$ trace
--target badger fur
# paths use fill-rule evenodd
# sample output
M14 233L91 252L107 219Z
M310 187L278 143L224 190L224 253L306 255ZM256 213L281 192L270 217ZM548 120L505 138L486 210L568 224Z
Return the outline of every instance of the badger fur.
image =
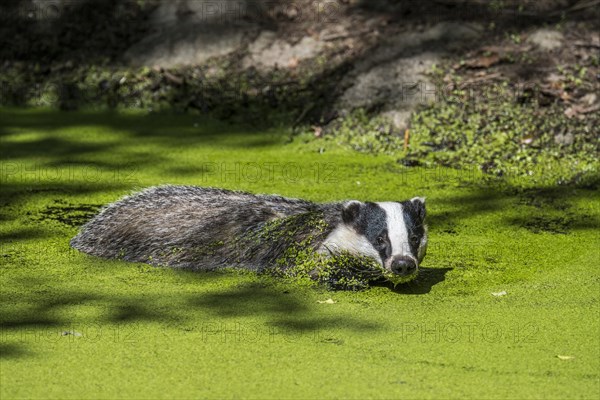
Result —
M95 217L83 226L79 234L71 240L71 246L85 253L100 257L199 270L208 270L224 267L239 267L259 271L282 264L281 259L292 246L304 246L318 254L333 255L345 252L374 260L386 271L401 276L414 276L425 254L427 239L424 199L420 198L399 202L361 202L355 200L321 204L273 195L259 195L222 189L185 186L160 186L146 189L107 206Z

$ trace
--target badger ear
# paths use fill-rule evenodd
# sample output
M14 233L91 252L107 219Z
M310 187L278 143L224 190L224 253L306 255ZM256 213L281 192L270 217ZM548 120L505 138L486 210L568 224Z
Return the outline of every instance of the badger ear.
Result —
M347 224L351 224L359 217L363 203L355 200L347 201L343 206L342 211L342 217L343 221Z
M425 198L423 197L415 197L410 200L410 201L414 208L417 214L421 220L424 220L426 216Z

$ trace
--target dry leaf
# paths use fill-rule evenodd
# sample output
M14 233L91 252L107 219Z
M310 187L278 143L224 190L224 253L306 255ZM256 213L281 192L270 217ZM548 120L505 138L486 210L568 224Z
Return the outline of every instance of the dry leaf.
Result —
M600 104L598 104L593 106L581 109L580 112L581 114L585 114L593 112L598 111L600 110Z
M499 297L507 295L507 292L506 291L503 291L499 292L492 292L491 294L494 296Z
M561 95L559 97L564 101L570 101L572 97L571 96L570 94L564 91L563 92L559 94Z
M595 103L597 99L597 95L594 93L588 93L580 99L581 104L582 103L585 103L586 105L591 106Z
M564 114L569 118L571 118L580 114L586 114L600 110L600 104L599 104L588 107L583 107L578 105L574 105L568 108L564 111Z
M287 63L288 68L293 69L297 67L299 62L298 58L297 57L293 57L289 59L288 64Z
M574 356L564 355L557 355L557 359L558 358L561 360L570 360L575 358Z
M336 302L333 299L329 298L329 299L323 301L321 300L316 301L320 304L333 304Z
M568 108L564 111L565 116L569 118L571 118L577 115L581 112L581 108L575 105Z
M317 138L321 138L323 133L323 131L322 127L318 126L314 126L310 127L312 128L314 132L314 136Z
M468 60L465 63L466 66L472 68L488 68L500 62L500 56L497 54L493 54L489 56L484 56Z

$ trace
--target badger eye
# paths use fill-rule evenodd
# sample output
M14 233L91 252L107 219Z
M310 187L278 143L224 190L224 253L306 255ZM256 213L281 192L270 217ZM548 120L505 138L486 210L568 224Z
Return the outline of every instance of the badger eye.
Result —
M377 244L380 245L384 245L386 241L385 242L385 238L384 236L380 236L378 237L377 238Z

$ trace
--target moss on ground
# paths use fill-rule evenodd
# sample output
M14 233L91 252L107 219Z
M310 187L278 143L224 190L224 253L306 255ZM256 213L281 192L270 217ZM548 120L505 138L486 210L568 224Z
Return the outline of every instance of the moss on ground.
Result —
M505 180L519 186L524 182L530 185L593 185L600 173L600 141L597 130L600 112L584 119L566 118L561 106L539 107L531 103L521 104L510 97L512 89L501 86L497 97L487 102L477 98L467 98L464 91L454 90L447 100L427 106L414 114L406 140L403 132L398 132L386 118L369 116L364 110L358 110L340 120L323 139L316 139L317 144L324 148L342 145L367 154L385 154L397 157L399 163L408 167L423 166L430 168L442 166L459 170L474 169L490 180ZM299 138L305 141L311 134L303 134Z
M501 85L494 98L489 92L489 101L467 98L465 91L455 90L447 102L429 107L413 116L410 145L401 162L412 164L436 164L459 168L476 166L483 172L495 177L526 177L538 184L584 184L596 178L600 172L600 141L597 130L598 118L570 119L565 116L561 106L540 107L529 102L523 103L515 101L513 90Z
M260 131L191 116L102 113L65 113L41 110L0 110L1 187L0 196L0 398L166 398L231 397L290 398L598 398L599 365L599 212L597 186L540 185L518 176L514 183L490 181L471 171L425 166L409 168L397 163L397 157L382 154L376 157L313 141L287 144L288 134L279 130ZM325 201L353 198L361 200L402 200L416 195L427 196L430 242L420 275L413 281L395 286L384 283L360 292L332 292L286 280L237 270L195 273L90 257L68 248L78 226L98 208L136 189L164 183L216 186Z

